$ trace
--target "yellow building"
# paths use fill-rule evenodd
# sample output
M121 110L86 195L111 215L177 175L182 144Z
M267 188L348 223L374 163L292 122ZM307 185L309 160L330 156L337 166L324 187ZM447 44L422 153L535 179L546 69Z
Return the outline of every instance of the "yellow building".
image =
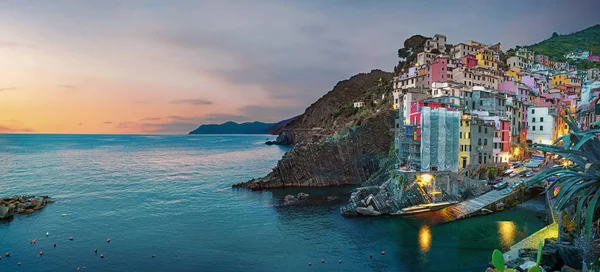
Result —
M521 73L519 68L515 67L511 67L506 73L510 77L516 82L521 82L521 77L522 73Z
M488 47L483 47L477 51L475 56L478 62L478 66L485 68L496 70L497 68L497 63L495 58L494 57L494 51L487 48Z
M470 160L470 153L471 149L470 140L471 134L470 136L471 115L462 113L461 120L459 132L459 146L460 144L459 153L459 168L465 168L469 166Z
M565 73L562 73L552 76L551 83L553 89L559 85L565 84L569 84L569 82L567 82L567 74Z

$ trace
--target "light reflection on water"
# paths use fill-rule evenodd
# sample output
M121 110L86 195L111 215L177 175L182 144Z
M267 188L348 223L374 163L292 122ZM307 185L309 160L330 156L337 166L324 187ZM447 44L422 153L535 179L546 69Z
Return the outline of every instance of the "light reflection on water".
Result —
M503 247L507 248L511 246L515 243L515 237L516 227L515 222L511 221L499 221L497 222L498 228L498 232L500 239L500 241Z
M431 232L429 226L425 225L424 225L419 228L418 236L419 246L422 253L425 253L429 251L431 244L431 238L432 240Z

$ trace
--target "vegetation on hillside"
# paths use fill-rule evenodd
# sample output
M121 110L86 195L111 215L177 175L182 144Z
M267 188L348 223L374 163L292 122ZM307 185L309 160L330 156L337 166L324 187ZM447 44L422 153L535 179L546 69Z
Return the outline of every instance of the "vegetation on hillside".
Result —
M594 54L600 54L600 24L599 24L577 32L564 35L559 35L555 31L551 37L541 42L525 47L531 49L537 54L547 55L552 59L556 61L567 61L564 57L565 53L576 49L580 49L586 51L590 51ZM569 62L570 64L577 65L577 67L582 69L596 67L600 67L600 63L587 61L581 61L577 62Z

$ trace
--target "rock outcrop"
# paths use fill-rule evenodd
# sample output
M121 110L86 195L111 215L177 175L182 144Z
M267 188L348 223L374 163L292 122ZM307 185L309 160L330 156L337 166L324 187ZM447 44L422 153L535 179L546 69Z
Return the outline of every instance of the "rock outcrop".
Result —
M360 74L339 83L328 93L312 105L295 120L290 122L277 140L267 144L294 144L293 149L285 154L271 173L264 177L233 185L234 187L258 190L282 187L320 187L353 184L362 184L381 169L387 167L391 161L389 157L393 134L390 130L394 125L394 118L397 112L392 110L392 98L388 96L392 90L391 78L392 74L378 70L374 70L367 74ZM354 108L353 103L358 101L365 102L365 108Z
M12 218L14 213L31 213L35 211L39 210L43 208L49 203L54 202L47 196L32 196L24 195L18 196L14 196L9 198L0 198L0 219L8 219Z

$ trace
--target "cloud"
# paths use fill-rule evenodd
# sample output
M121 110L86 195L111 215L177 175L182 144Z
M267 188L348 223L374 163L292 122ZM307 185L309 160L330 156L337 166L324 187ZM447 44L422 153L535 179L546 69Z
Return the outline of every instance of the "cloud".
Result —
M168 102L171 104L181 104L200 105L209 105L213 104L213 102L208 100L202 99L182 99L180 100L173 100Z
M107 121L103 122L103 124L108 125L109 124L113 124L113 122L111 121Z
M17 88L13 87L6 87L4 88L0 88L0 91L5 91L14 90Z
M163 118L157 117L150 117L146 118L140 119L140 121L158 121L162 119Z
M145 101L139 100L137 101L133 101L130 103L135 104L146 104L150 101Z
M78 126L82 126L84 124L82 123L78 123Z
M57 85L57 87L68 89L74 88L77 86L73 85Z
M25 132L27 133L36 132L36 131L32 129L27 127L24 123L18 120L10 119L6 119L8 120L0 120L0 133L14 133Z
M130 121L128 122L121 122L116 125L117 128L131 128L138 125L138 123L134 122L130 122Z
M23 132L32 133L30 132L35 132L37 131L27 128L12 128L10 127L0 126L0 133L8 133Z
M304 108L300 106L279 107L267 106L253 105L249 105L238 109L246 116L251 116L257 120L269 122L277 122L304 113Z
M7 41L0 41L0 48L14 48L19 47L22 45L20 44L15 42Z

